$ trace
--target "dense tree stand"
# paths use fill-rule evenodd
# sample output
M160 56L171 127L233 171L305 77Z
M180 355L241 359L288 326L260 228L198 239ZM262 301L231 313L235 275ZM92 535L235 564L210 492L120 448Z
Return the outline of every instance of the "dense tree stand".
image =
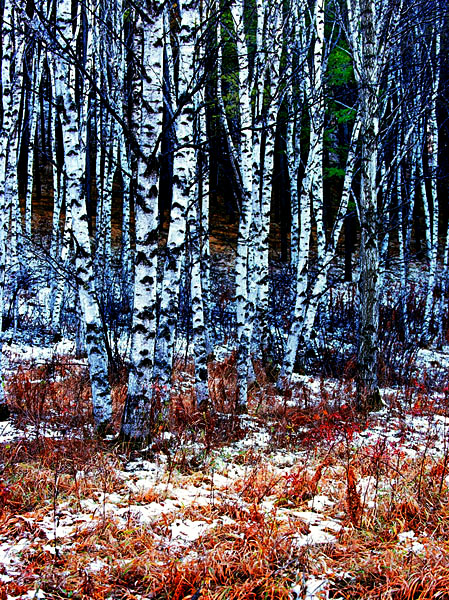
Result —
M448 163L443 152L447 146L448 6L440 0L285 0L235 0L229 4L211 0L154 1L6 0L0 3L1 26L0 189L0 330L9 339L51 335L54 341L76 340L78 357L89 376L93 427L103 436L118 421L108 377L117 363L126 370L127 384L120 433L123 439L144 442L170 426L174 398L179 405L179 364L189 367L195 391L188 403L203 411L219 383L224 387L223 402L237 412L250 412L258 399L258 384L266 356L287 398L295 384L296 369L322 374L351 372L357 383L357 409L369 411L380 408L381 362L386 330L401 320L400 347L441 347L447 338L449 273ZM231 364L227 378L214 375L214 351ZM391 307L392 280L400 282L400 306Z

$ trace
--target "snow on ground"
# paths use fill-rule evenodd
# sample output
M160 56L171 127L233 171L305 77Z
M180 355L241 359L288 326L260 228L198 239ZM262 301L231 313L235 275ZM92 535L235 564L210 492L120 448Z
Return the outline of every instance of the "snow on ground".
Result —
M307 463L308 453L303 450L290 451L271 449L271 432L269 427L262 426L258 420L245 416L241 420L248 433L244 439L210 452L208 473L196 479L171 471L166 457L155 460L140 459L128 462L118 474L124 485L123 489L113 493L104 493L80 500L76 505L69 502L59 502L57 507L34 517L27 516L29 528L35 531L42 551L57 555L70 552L72 538L83 531L88 532L106 519L111 519L121 528L129 527L130 522L152 527L162 522L168 523L163 533L154 533L160 545L170 551L182 549L191 556L197 541L208 532L234 522L228 515L212 518L182 517L186 510L194 508L198 510L225 502L231 502L248 510L252 501L246 501L240 492L243 484L258 469L265 468L278 484L296 472L299 464ZM407 414L400 417L391 415L386 407L373 416L373 424L365 430L354 434L350 447L356 452L358 448L382 444L385 450L393 448L408 458L414 459L426 452L435 456L442 456L448 452L448 436L449 418L442 415L427 416ZM307 509L278 505L276 498L268 493L259 506L261 510L277 519L303 523L292 541L295 548L334 545L347 526L345 511L336 511L336 506L341 500L341 490L329 483L325 493L318 490L307 502ZM16 540L1 538L0 543L0 562L3 566L2 581L9 581L17 575L21 552L30 542L30 538ZM305 578L292 589L292 596L316 600L328 597L328 579L313 576ZM415 531L405 531L397 535L397 546L407 552L422 554L426 546ZM358 480L358 489L365 505L369 508L380 488L372 476ZM0 444L12 441L22 434L7 422L0 431ZM264 457L262 465L241 464L241 458L248 450L260 452ZM106 563L96 558L89 567L93 572L102 570ZM318 393L317 381L303 380ZM77 478L88 477L87 473L79 472Z
M322 600L328 598L329 584L328 580L324 579L318 579L314 577L306 579L292 588L292 592L294 600L300 599L309 600Z
M440 350L421 348L417 350L415 361L415 367L418 372L428 371L433 375L437 375L446 374L449 369L449 346L445 346Z
M437 414L425 416L407 414L403 417L389 417L388 410L384 411L377 413L379 423L355 435L354 444L360 446L368 444L374 445L382 443L398 451L402 452L411 458L416 458L425 451L432 456L439 457L449 452L449 417ZM388 427L384 426L388 418Z
M24 433L18 430L9 420L5 422L0 422L0 444L7 444L22 437L23 437Z
M76 502L58 500L57 504L35 514L20 517L30 533L16 540L13 535L0 537L0 581L7 582L17 577L20 571L21 553L26 549L58 556L71 551L71 541L82 532L88 533L107 520L112 520L119 528L126 529L130 524L153 528L156 542L168 552L180 552L189 557L198 556L197 542L210 532L235 523L233 516L212 514L215 507L227 504L249 512L253 499L244 494L259 472L273 483L260 500L258 507L265 516L284 522L298 523L297 532L293 537L293 547L298 549L334 546L348 527L348 516L345 508L343 467L319 485L301 506L281 503L274 492L298 473L305 472L313 476L322 457L311 458L310 451L303 448L279 449L273 446L273 433L277 426L276 422L265 422L249 416L241 416L240 425L246 432L245 438L211 451L204 464L204 472L197 475L184 475L175 468L176 448L169 458L165 455L129 460L116 475L124 485L114 493L97 493ZM394 453L404 461L417 461L429 457L436 461L449 455L449 415L414 412L409 405L392 409L393 399L397 405L400 391L396 389L384 389L381 394L386 407L371 416L367 429L352 432L346 451L355 456L364 449L370 448L379 453ZM289 407L318 407L324 392L332 399L341 396L343 389L341 382L317 377L296 375L293 380L295 391ZM23 361L45 362L59 355L73 354L74 345L65 340L50 348L15 345L3 346L9 368ZM292 588L292 598L321 599L329 597L329 580L325 571L320 574L299 575L299 583ZM398 482L381 480L373 474L357 478L357 486L364 508L375 509L379 493L386 494ZM32 437L60 437L62 432L42 426L21 431L10 422L0 424L0 445ZM449 369L449 346L441 351L419 350L417 357L417 368L440 373ZM397 533L396 545L398 551L424 557L426 550L426 537L411 529ZM200 443L182 445L184 454L200 454L203 450ZM92 573L101 572L108 563L97 557L88 567ZM20 598L44 598L45 594L40 590L25 593ZM193 378L187 376L180 386L186 392L193 384ZM259 462L243 461L248 452L263 458ZM444 393L434 394L434 400L441 402L446 399ZM79 471L76 478L88 478L90 474ZM449 486L449 475L445 475L445 484ZM347 390L351 391L351 384L345 384Z
M50 346L35 345L11 342L5 342L2 348L3 368L9 370L20 364L27 363L37 363L44 364L52 361L59 357L66 356L74 356L75 350L75 341L65 338L60 341ZM88 364L83 361L77 361L81 365Z
M83 432L70 432L66 429L62 430L44 420L42 420L37 423L28 425L25 429L19 429L10 421L0 422L0 444L4 443L8 443L22 439L25 440L37 440L41 438L65 439L69 436L73 439L82 439ZM93 428L89 423L84 430L93 433Z

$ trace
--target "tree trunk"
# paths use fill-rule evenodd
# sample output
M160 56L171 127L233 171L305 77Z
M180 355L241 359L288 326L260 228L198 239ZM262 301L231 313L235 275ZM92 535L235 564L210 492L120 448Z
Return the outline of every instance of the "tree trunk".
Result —
M141 154L137 158L138 179L135 202L135 216L136 238L132 334L128 393L122 423L121 433L124 438L141 442L150 435L152 426L158 417L152 405L154 353L157 324L157 264L158 242L158 196L159 174L157 156L157 143L162 127L163 101L162 88L163 34L163 7L157 3L150 3L144 21L138 16L134 37L134 51L137 75L134 92L133 126L140 144Z
M379 107L377 97L381 64L378 44L380 39L378 33L383 14L376 14L379 3L375 0L360 0L353 8L348 0L349 20L355 64L362 124L361 134L362 144L360 196L358 202L361 238L360 245L360 272L359 287L360 307L357 361L357 405L360 410L365 409L370 410L377 409L381 403L378 380L379 275L379 218L378 214L376 184L378 164Z
M67 176L66 202L71 207L72 227L75 243L75 266L81 307L86 329L86 343L92 392L93 413L96 428L101 433L109 428L112 416L112 407L108 373L108 363L103 329L98 305L88 226L85 193L83 160L85 153L86 114L82 107L78 110L75 93L75 70L73 66L61 60L56 63L56 100L60 104L62 112L61 121L65 164ZM68 50L75 51L76 39L73 34L71 4L70 0L59 0L57 6L57 25L61 44Z

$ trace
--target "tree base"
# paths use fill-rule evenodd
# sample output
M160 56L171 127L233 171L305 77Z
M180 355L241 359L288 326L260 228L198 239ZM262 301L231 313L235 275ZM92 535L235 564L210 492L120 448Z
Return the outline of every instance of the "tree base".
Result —
M240 415L248 414L248 408L246 404L236 404L235 409L235 414Z
M96 427L96 431L95 432L97 437L102 439L106 437L107 436L113 436L114 434L115 433L111 424L109 421L98 424Z
M367 390L366 388L362 388L357 390L357 395L356 408L358 412L375 412L382 409L384 405L378 388L372 391Z
M5 403L0 403L0 422L4 422L8 420L10 417L10 411L8 405Z

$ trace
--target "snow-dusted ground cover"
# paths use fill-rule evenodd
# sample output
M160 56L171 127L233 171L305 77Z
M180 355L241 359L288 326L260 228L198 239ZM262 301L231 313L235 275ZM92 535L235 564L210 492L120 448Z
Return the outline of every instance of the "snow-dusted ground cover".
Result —
M75 346L74 342L68 339L64 339L54 344L45 346L38 344L26 344L12 341L4 343L2 351L3 367L8 373L16 367L25 363L44 364L51 362L58 361L61 357L65 357L73 355L75 351ZM82 365L87 363L82 360L78 360Z
M89 427L65 420L62 432L49 406L48 421L43 407L38 421L31 413L2 425L0 432L2 472L0 483L0 592L4 598L192 598L318 598L412 597L415 592L444 589L447 566L449 421L446 389L430 393L420 386L408 390L390 389L383 390L384 408L362 422L349 408L353 384L299 376L294 383L296 391L288 401L268 392L263 403L259 395L252 415L215 414L202 422L200 416L186 415L183 427L175 418L173 432L161 434L150 448L140 452L113 445L105 446L89 438ZM420 355L421 369L439 368L446 352ZM178 375L179 392L186 395L193 384L191 377ZM33 371L29 376L30 386L43 386L44 379ZM64 386L64 376L54 373L47 385Z
M113 441L94 441L90 424L88 383L83 374L84 360L74 360L74 344L66 339L51 346L4 344L3 372L11 377L8 389L14 417L0 427L0 599L39 598L153 599L158 598L252 599L265 598L419 598L444 597L449 587L449 399L449 346L437 352L425 348L414 353L409 385L382 389L384 408L364 419L351 410L355 391L353 382L305 375L294 376L291 395L283 398L266 379L252 392L250 416L232 414L232 366L226 365L232 346L216 348L217 364L210 369L214 414L196 415L190 405L194 392L193 371L178 369L173 388L172 433L160 431L149 448L137 452ZM115 410L118 416L125 391L123 383L114 389ZM189 350L181 340L178 352L185 357Z

